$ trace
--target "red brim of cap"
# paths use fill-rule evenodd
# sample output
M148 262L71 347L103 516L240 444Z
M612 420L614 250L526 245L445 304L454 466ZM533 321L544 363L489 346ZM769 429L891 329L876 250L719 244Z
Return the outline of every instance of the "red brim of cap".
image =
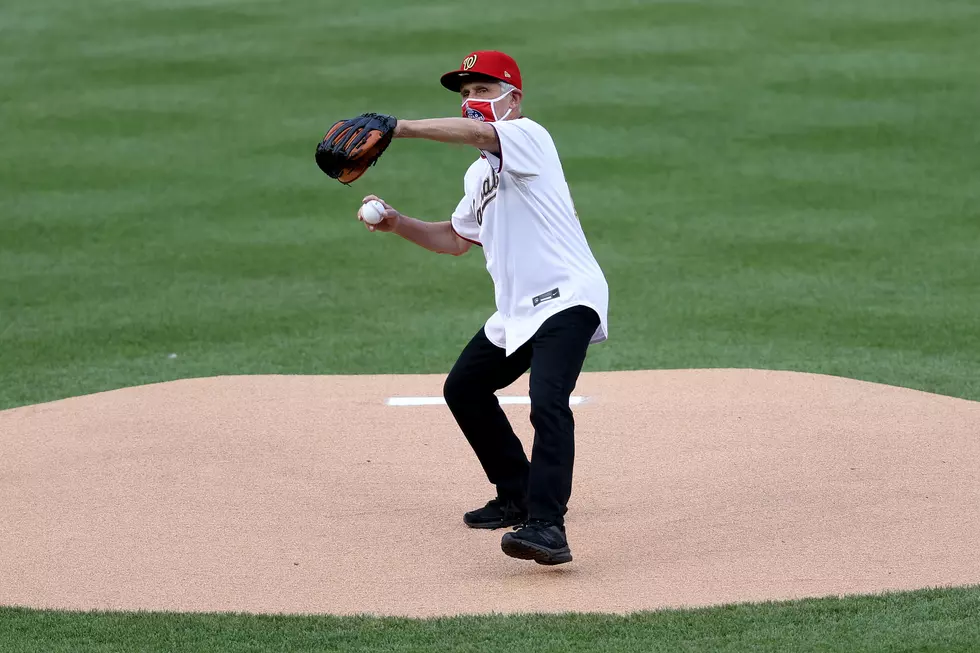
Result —
M462 84L469 79L475 78L492 79L502 82L506 81L484 73L473 72L454 70L443 75L440 79L441 84L450 91L459 92Z

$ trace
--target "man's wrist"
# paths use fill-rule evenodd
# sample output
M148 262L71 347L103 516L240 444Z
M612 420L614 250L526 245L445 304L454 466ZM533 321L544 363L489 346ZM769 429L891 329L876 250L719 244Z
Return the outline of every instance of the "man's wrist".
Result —
M392 221L392 227L390 233L401 236L402 234L402 227L405 221L405 216L399 213Z

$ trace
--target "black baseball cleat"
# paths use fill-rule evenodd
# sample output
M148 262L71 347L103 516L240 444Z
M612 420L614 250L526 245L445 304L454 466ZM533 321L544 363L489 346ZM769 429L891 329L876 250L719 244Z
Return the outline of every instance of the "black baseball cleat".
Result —
M524 522L527 517L527 511L523 506L511 499L503 499L499 497L490 501L483 507L464 514L464 523L471 528L494 529L515 526Z
M514 532L504 534L501 543L501 549L508 556L521 559L531 560L543 565L554 565L570 562L572 558L563 527L557 524L540 520L532 519Z

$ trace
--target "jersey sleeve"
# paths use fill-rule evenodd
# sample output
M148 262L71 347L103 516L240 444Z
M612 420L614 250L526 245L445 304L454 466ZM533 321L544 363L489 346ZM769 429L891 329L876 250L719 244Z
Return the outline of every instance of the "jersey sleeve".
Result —
M480 232L480 226L472 211L468 196L464 196L460 201L451 218L451 227L457 235L467 241L477 245L482 245L479 240Z
M536 129L524 119L489 123L496 130L500 148L500 153L499 157L488 154L488 158L496 165L498 172L509 172L517 176L528 177L538 175L544 166L545 150L541 140L548 137L546 132Z

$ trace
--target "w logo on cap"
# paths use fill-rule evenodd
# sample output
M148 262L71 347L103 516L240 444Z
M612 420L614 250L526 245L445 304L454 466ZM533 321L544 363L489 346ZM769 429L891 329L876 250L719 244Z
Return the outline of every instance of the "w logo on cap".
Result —
M475 50L466 54L459 65L453 70L441 76L440 81L444 87L454 92L459 92L464 80L469 81L476 74L500 81L504 81L523 91L521 73L515 60L510 56L500 51L488 50Z

